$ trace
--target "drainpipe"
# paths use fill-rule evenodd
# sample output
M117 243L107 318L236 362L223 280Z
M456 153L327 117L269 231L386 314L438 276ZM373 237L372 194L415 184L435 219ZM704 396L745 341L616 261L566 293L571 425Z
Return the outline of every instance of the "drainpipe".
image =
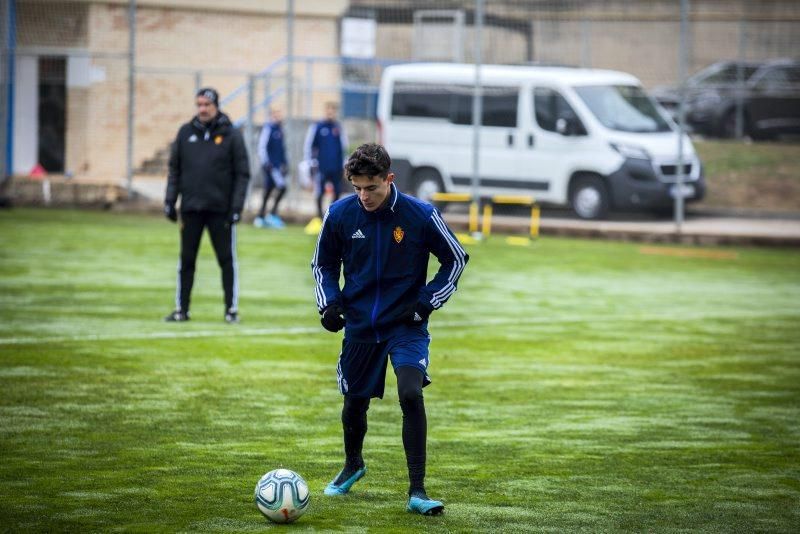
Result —
M5 166L3 176L0 176L0 182L4 181L6 177L13 175L13 159L14 145L13 141L14 127L15 60L16 46L16 4L15 0L7 0L6 4L7 16L7 26L6 30L7 36L6 51L8 64L6 69L7 77L6 114L6 127Z

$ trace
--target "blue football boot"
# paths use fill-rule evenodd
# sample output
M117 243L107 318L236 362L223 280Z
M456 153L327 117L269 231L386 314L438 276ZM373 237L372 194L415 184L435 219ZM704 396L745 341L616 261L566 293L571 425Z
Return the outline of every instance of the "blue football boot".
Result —
M431 499L424 493L414 493L409 498L406 511L428 516L436 516L444 513L444 505L442 502Z
M324 490L324 494L329 496L342 495L347 494L352 486L366 474L366 465L356 471L353 475L343 482L338 485L335 483L341 473L330 482Z
M282 229L286 226L283 220L278 216L274 214L270 214L268 220L271 227L278 229Z

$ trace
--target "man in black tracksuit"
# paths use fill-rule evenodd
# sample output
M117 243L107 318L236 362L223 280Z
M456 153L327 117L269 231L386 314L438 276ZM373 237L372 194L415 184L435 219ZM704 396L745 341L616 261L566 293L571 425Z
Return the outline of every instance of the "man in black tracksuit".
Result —
M174 222L178 220L176 201L181 197L180 213L181 249L175 301L176 308L165 321L189 321L189 307L197 254L203 231L207 226L221 271L225 302L225 320L230 323L238 323L238 268L236 256L236 223L240 220L250 176L248 157L241 133L234 128L228 116L218 110L218 94L214 89L204 87L196 95L197 116L181 127L171 148L165 206L165 215Z

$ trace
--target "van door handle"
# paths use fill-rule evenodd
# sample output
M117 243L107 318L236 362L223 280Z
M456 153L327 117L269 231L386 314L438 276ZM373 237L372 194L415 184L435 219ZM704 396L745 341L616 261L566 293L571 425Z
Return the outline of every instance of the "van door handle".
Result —
M509 133L507 136L507 142L508 146L513 146L514 137L512 133Z
M533 134L528 134L527 138L527 142L529 147L533 147L534 145L534 138Z

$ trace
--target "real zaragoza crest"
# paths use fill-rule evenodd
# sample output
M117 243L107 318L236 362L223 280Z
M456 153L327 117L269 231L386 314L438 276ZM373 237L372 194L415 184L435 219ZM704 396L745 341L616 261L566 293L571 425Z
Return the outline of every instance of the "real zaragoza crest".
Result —
M399 244L402 240L404 236L404 232L402 228L398 226L394 229L393 234L395 241Z

